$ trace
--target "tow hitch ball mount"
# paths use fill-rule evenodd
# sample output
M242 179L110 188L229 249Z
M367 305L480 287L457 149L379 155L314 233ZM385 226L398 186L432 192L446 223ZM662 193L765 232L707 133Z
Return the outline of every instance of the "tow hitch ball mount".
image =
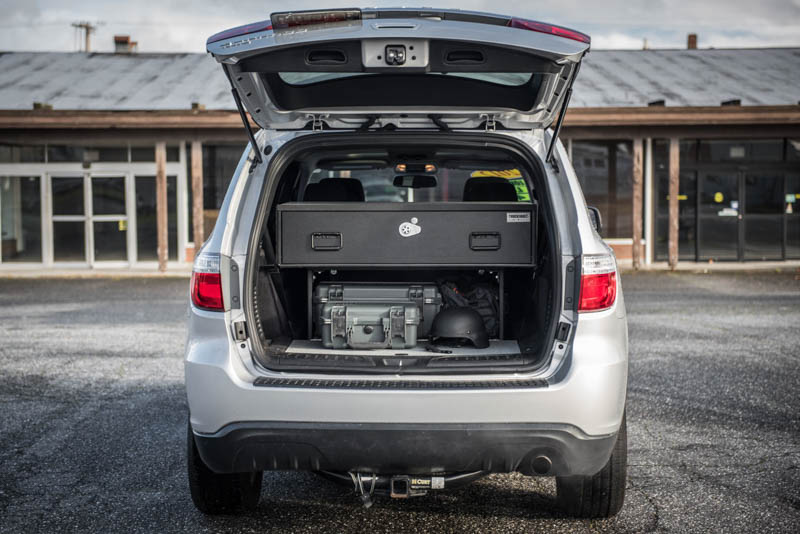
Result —
M425 495L429 490L444 489L445 484L444 477L440 476L425 477L401 475L391 476L390 483L390 497L395 498L405 498Z
M453 489L461 487L487 475L489 471L480 471L424 476L426 475L390 475L370 473L349 472L317 471L319 475L335 483L348 486L351 484L364 507L369 509L373 503L372 499L374 495L388 496L392 498L406 498L426 495L431 490Z
M365 508L369 508L373 505L372 497L378 487L378 492L385 495L388 488L388 495L392 498L406 498L426 495L429 490L444 489L445 483L445 478L441 476L434 476L430 477L401 475L383 476L372 474L353 473L348 473L353 482L355 491Z

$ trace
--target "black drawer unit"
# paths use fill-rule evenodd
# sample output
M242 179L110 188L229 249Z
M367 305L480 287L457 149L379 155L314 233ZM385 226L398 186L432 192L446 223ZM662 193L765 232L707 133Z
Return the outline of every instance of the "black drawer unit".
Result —
M534 263L537 212L535 203L509 202L395 203L353 203L299 202L278 205L278 264L283 267L464 266L522 266Z

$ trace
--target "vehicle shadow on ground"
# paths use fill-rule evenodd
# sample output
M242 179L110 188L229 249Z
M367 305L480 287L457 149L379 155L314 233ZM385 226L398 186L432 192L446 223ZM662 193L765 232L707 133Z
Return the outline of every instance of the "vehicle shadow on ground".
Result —
M364 509L352 490L308 473L282 473L265 473L263 497L258 509L243 516L233 517L204 517L201 521L203 525L214 530L242 529L256 526L277 531L355 531L369 524L370 531L409 529L416 531L473 531L499 528L503 525L534 520L568 520L556 505L554 479L534 479L518 475L493 475L461 489L431 493L426 496L400 500L377 496L371 509Z

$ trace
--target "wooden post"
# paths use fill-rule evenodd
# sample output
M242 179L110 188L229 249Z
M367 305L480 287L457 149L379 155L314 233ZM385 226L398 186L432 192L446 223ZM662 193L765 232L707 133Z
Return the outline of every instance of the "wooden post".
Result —
M202 143L198 140L194 140L191 145L191 177L192 199L192 215L193 235L195 255L198 253L204 241L203 195L203 176L202 153Z
M668 261L670 269L674 270L677 266L678 256L679 210L678 211L679 202L678 198L679 194L679 142L678 138L670 138L669 147L669 191L668 214Z
M158 265L159 271L163 272L167 269L168 251L168 234L167 215L168 211L167 188L166 165L166 142L157 142L155 151L156 167L156 201L157 223L157 247Z
M637 138L633 140L633 147L632 206L633 234L632 259L633 267L636 271L641 267L642 251L641 240L642 242L642 216L643 182L643 142L642 138Z

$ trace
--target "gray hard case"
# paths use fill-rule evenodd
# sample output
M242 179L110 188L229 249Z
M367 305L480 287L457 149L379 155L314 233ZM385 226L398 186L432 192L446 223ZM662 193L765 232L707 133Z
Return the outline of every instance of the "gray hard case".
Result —
M331 302L348 305L357 304L376 304L384 306L414 305L418 308L419 322L419 337L427 337L434 318L442 306L442 297L436 284L426 283L351 283L324 282L317 285L313 293L312 301L313 317L318 321L321 316L324 304Z
M415 304L402 305L362 304L344 304L330 301L323 304L321 309L320 322L323 346L327 348L342 349L406 349L416 346L419 321L418 309Z

